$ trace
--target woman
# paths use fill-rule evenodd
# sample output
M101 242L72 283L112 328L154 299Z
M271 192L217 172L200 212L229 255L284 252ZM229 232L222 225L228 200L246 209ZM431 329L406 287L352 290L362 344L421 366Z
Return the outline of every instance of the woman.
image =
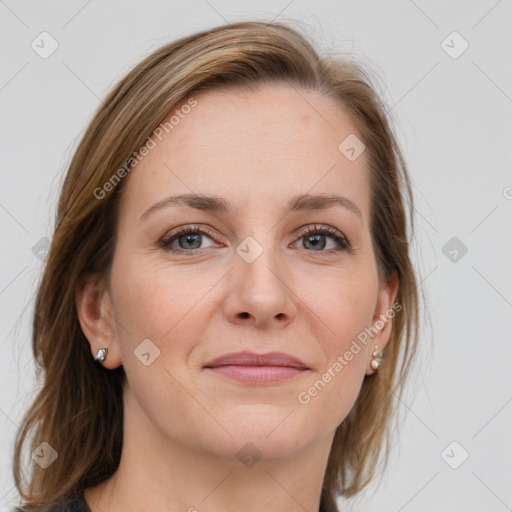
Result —
M395 396L401 392L415 355L418 327L418 298L414 270L411 264L404 202L413 203L406 167L380 101L366 73L354 63L319 56L309 40L296 29L281 23L241 22L200 32L162 47L143 60L110 93L93 118L74 155L60 195L55 232L36 299L33 332L33 352L44 373L44 384L23 422L15 445L14 476L25 510L136 511L200 510L337 511L336 496L355 496L386 466ZM21 452L32 430L30 480L22 483Z

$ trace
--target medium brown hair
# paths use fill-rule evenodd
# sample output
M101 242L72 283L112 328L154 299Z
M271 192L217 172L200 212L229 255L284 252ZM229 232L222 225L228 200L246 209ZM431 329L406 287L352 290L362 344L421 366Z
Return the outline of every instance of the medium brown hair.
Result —
M392 420L396 418L395 396L400 396L417 349L418 327L418 290L410 257L404 197L409 204L410 237L413 225L413 197L406 166L388 119L388 114L367 71L350 59L320 56L307 36L285 23L255 21L234 23L195 33L157 49L136 66L114 87L95 113L72 158L60 193L54 233L35 301L32 344L38 375L43 371L43 385L23 419L15 443L13 471L15 483L26 508L45 509L109 478L119 465L123 440L123 385L126 375L122 366L110 371L93 361L88 342L79 325L75 300L75 288L82 277L91 273L108 278L116 241L116 219L119 196L126 178L127 161L135 167L137 152L176 106L200 91L231 86L252 89L262 84L283 83L300 90L316 91L336 100L347 110L366 147L371 195L371 234L381 283L396 272L399 282L396 300L402 307L392 319L392 331L379 372L365 377L355 404L336 431L326 470L321 499L321 511L336 511L336 495L351 497L360 491L375 477L379 461L387 465ZM21 451L30 438L30 452L46 441L59 455L47 469L31 464L28 483L23 482ZM99 200L97 191L116 174L126 176Z

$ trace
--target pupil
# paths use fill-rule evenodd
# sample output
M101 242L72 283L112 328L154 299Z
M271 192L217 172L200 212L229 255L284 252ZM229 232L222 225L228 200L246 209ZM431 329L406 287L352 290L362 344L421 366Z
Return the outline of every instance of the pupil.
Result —
M186 243L188 244L189 242L193 244L194 243L193 239L196 238L196 242L199 241L199 244L198 244L200 247L200 243L199 239L200 235L188 234L186 236L185 234ZM195 248L199 248L197 247L192 247ZM191 240L192 238L192 242Z
M311 245L314 247L319 247L323 249L325 246L325 239L323 244L319 242L319 237L324 237L324 235L319 234L317 235L311 235L307 237L308 241L311 240L315 239L315 240Z

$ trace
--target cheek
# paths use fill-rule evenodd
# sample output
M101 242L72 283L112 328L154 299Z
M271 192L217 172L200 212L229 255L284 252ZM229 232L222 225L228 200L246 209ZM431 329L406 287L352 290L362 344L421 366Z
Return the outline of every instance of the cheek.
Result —
M313 376L297 397L302 407L310 408L320 414L322 409L332 428L337 426L349 412L358 396L365 373L367 361L367 346L371 346L371 341L365 343L361 335L371 324L374 312L376 298L375 283L371 276L371 270L359 275L355 273L342 279L337 279L335 285L331 285L326 289L323 301L322 316L325 320L326 326L321 342L326 362Z
M118 265L113 267L112 276L112 283L116 318L120 321L122 329L117 332L123 339L130 338L132 343L139 339L150 338L155 340L160 337L164 325L168 325L169 320L164 313L170 309L163 306L170 299L172 289L164 284L156 273L146 271L135 263L123 265L121 260Z
M134 352L143 340L148 339L158 347L159 358L154 361L166 367L176 369L180 368L199 339L199 333L204 330L209 318L208 314L209 292L220 278L215 272L196 273L192 274L185 269L177 270L171 268L164 258L158 259L145 254L126 254L113 261L112 282L115 306L115 314L118 321L118 334L124 365L130 367Z
M326 341L326 348L330 354L346 350L352 339L356 338L358 334L371 324L377 300L377 286L376 277L370 268L358 270L353 268L350 272L343 272L323 285L323 294L315 296L316 306L312 307L322 311L322 318L325 318L326 330L328 337Z

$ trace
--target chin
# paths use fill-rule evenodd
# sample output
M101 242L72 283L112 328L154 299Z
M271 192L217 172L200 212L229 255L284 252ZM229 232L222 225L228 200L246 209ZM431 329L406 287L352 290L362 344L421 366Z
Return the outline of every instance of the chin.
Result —
M319 427L318 421L309 424L298 417L298 410L294 412L292 408L265 404L254 404L239 407L227 417L218 417L219 422L234 436L225 435L220 443L231 455L235 454L246 445L251 443L262 453L265 458L284 458L292 456L309 442L316 438L314 429ZM318 432L318 437L322 436L322 432Z
M249 467L260 461L265 462L275 462L281 460L285 460L295 456L306 448L309 440L305 439L299 432L292 433L286 432L278 433L276 431L269 436L267 432L248 437L240 433L235 434L233 438L225 438L219 442L216 440L202 446L203 452L207 451L222 459L227 459L234 462L236 467L241 463Z

